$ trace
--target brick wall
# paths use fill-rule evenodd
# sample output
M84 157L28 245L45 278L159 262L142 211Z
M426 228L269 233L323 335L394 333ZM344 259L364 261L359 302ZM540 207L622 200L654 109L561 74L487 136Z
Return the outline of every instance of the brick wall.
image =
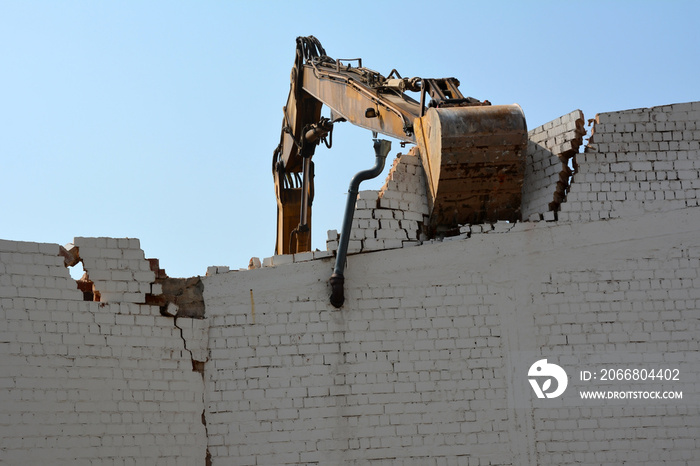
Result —
M425 174L415 148L405 154L400 154L395 158L384 185L380 190L365 190L358 193L348 249L348 253L354 253L399 248L416 245L421 236L422 228L428 214L428 202L426 194ZM337 251L339 235L336 230L331 230L327 244L327 251Z
M697 453L700 424L700 364L697 339L700 317L697 313L700 254L700 217L693 208L638 217L583 224L519 223L503 234L483 234L437 244L349 256L346 274L346 304L338 311L329 304L327 281L334 263L329 259L216 275L205 279L211 358L205 368L209 446L216 464L515 464L689 464ZM630 367L678 367L684 379L672 388L684 391L685 399L674 402L579 400L577 390L589 387L575 377L579 370L597 368L602 364ZM558 362L570 372L569 390L560 400L536 400L526 379L529 366L542 357Z
M583 113L579 110L575 110L528 132L528 146L521 207L522 219L541 220L547 215L547 219L552 219L566 197L572 172L571 168L583 140L585 134Z
M228 267L211 267L203 281L204 301L199 300L200 281L169 279L153 260L146 259L137 239L77 238L66 246L0 240L0 463L7 464L273 464L408 464L433 465L696 464L700 444L700 348L698 343L700 290L700 218L698 214L699 102L598 115L586 153L576 154L582 135L582 116L578 110L531 131L522 210L531 221L463 226L457 236L427 241L419 235L427 210L424 175L414 151L398 157L382 190L360 192L345 280L345 305L338 311L329 302L335 231L330 233L328 250L251 260L249 270L230 272ZM559 399L537 399L527 378L531 364L545 358L564 367L569 376L569 387ZM679 369L680 381L594 382L581 380L580 371L614 368ZM683 391L682 400L589 400L578 396L583 389ZM65 267L81 261L88 275L77 285ZM577 168L570 186L567 168Z
M192 319L178 319L162 316L158 307L143 304L146 290L150 293L154 279L136 239L76 238L85 266L104 302L86 301L66 267L58 244L41 244L0 240L0 464L16 465L57 464L65 465L98 464L203 464L206 453L205 427L202 422L203 404L203 380L199 373L193 372L192 351L197 351L203 339Z
M588 146L579 159L578 167L566 203L562 204L561 219L571 221L585 221L638 215L648 212L656 212L698 205L700 185L700 102L687 103L598 114Z
M576 155L583 136L583 116L578 110L531 131L523 206L527 219L555 221L559 209L559 222L463 226L459 236L423 243L421 247L349 256L346 274L346 303L339 312L329 305L327 280L334 263L329 258L306 262L289 260L279 267L209 277L205 281L205 298L209 309L211 358L206 368L210 450L219 464L314 464L361 463L384 464L692 464L699 450L700 360L697 341L700 238L696 235L700 222L693 194L696 172L653 174L648 168L661 168L671 157L673 168L696 167L699 160L696 103L658 108L654 117L646 110L599 115L586 155ZM590 385L576 376L580 370L597 370L611 365L626 368L678 368L682 381L653 387L682 391L683 401L615 400L583 400L578 394L583 389L649 390L644 383ZM666 202L683 194L663 194L664 202L641 210L638 202L663 185L636 184L625 199L636 207L614 204L613 215L598 215L604 205L585 204L591 215L573 215L581 206L581 193L605 199L606 184L579 185L587 176L605 179L622 158L630 163L615 167L625 179L677 178L686 201ZM558 362L570 373L570 388L560 400L535 399L527 380L527 368L542 357ZM361 219L393 218L402 205L378 204L379 192L361 193L357 206ZM666 135L647 134L658 126L619 126L637 134L603 136L608 121L661 120ZM378 222L363 224L354 224L355 253L363 250L367 238L377 238ZM599 145L606 140L659 140L652 153L633 152L643 146ZM420 186L418 169L408 185ZM571 167L578 169L570 186ZM413 239L401 236L402 247ZM331 232L330 251L336 236Z
M92 238L76 237L73 244L79 249L78 253L84 268L95 287L99 291L101 302L117 302L144 303L146 294L152 294L152 284L155 280L155 273L151 271L149 262L145 258L144 253L140 248L140 243L138 239L121 238Z

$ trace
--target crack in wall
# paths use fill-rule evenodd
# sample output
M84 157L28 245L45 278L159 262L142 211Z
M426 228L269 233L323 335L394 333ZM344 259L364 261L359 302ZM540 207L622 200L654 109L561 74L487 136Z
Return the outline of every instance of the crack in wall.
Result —
M194 325L194 319L187 317L181 317L173 316L173 324L180 332L180 337L182 340L184 350L189 353L192 365L192 371L200 374L202 382L202 397L201 399L203 407L201 417L201 421L204 428L205 437L207 442L205 457L205 466L211 466L212 462L212 457L208 447L209 441L209 434L206 419L206 407L205 392L204 388L205 384L205 373L204 375L205 364L209 358L202 360L195 355L195 353L188 343L188 339L185 334L186 331L184 326L178 325L178 321L186 319ZM192 340L196 339L193 330Z
M82 293L83 300L99 302L100 308L126 299L139 306L144 305L159 309L161 315L173 318L173 324L178 330L185 351L189 354L193 372L199 373L202 379L201 395L202 407L201 420L206 441L205 464L209 466L212 462L212 457L208 448L209 436L205 413L204 366L209 357L205 355L207 348L205 331L209 327L198 322L204 322L203 286L200 277L193 277L186 279L171 278L160 268L158 259L145 259L138 240L106 238L75 238L76 244L70 243L59 247L59 254L63 259L64 267L72 267L82 263L84 273L80 279L75 280L77 289ZM106 293L109 299L102 301L102 292ZM94 274L95 282L90 277L90 273ZM103 328L98 324L99 334Z
M174 317L174 326L180 330L180 336L183 342L184 349L189 353L192 363L193 368L192 370L199 373L203 376L204 365L207 361L202 361L197 359L193 353L192 349L188 348L187 339L184 334L184 329L178 325L178 320L185 318L186 319L192 319L187 317Z

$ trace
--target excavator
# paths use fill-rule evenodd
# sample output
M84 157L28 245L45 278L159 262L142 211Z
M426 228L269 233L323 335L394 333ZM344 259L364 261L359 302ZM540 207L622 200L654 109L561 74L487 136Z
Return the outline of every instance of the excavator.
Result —
M377 133L400 140L402 144L417 144L426 176L430 215L423 229L428 237L468 224L519 220L527 137L526 121L520 105L497 105L462 95L457 78L403 78L395 68L386 76L363 66L361 59L334 59L328 56L317 38L310 36L296 38L296 55L292 69L289 95L284 109L280 141L273 154L272 166L278 210L276 255L311 251L311 210L314 194L314 167L312 159L316 147L322 142L328 147L332 147L332 132L335 124L346 121L375 133L375 152L378 147ZM321 116L323 105L330 107L330 118ZM383 150L388 151L391 143L384 141Z
M527 133L525 118L519 105L496 105L461 95L458 79L402 78L395 69L386 77L362 65L362 59L343 60L330 58L316 37L297 37L295 61L291 73L290 92L285 106L280 141L274 152L272 164L278 210L276 255L311 251L311 210L314 193L313 184L314 172L312 159L316 147L322 142L331 147L333 124L345 121L406 143L417 144L426 175L430 210L429 222L425 227L427 236L461 225L519 219ZM331 118L321 117L323 104L329 107ZM406 92L418 92L418 101L410 96Z

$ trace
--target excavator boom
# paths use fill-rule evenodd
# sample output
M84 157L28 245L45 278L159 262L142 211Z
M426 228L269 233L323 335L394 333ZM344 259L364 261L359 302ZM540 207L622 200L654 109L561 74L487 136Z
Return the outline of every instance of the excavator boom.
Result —
M519 219L527 132L524 115L518 104L495 106L461 94L458 79L402 78L395 69L387 77L362 66L362 59L336 60L328 57L317 38L311 36L297 38L297 53L291 76L290 94L285 108L280 142L273 155L273 168L278 206L277 255L310 250L310 226L313 195L313 155L316 146L323 141L330 147L333 124L339 121L348 121L356 125L418 146L428 182L428 194L431 213L425 228L428 235L463 224ZM331 119L321 118L322 105L331 108ZM408 96L407 91L418 92L418 100Z

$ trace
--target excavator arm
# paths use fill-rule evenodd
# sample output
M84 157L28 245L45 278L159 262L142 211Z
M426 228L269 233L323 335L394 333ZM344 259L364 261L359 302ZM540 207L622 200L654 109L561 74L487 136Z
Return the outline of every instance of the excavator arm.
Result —
M275 185L278 215L276 254L285 254L310 250L310 228L311 206L313 198L313 163L311 159L317 144L306 139L305 135L321 117L322 102L305 92L302 85L302 74L304 70L304 63L307 59L326 54L319 42L298 38L296 55L291 74L290 92L282 114L284 114L279 144L273 154L272 169ZM305 204L305 212L302 212L302 204Z
M518 105L495 106L461 94L458 79L402 78L395 69L387 77L362 66L362 59L336 60L328 57L317 38L311 36L297 38L296 57L292 70L289 96L285 107L280 142L274 152L272 165L278 209L276 254L310 251L311 209L313 198L313 157L316 146L323 141L331 147L333 123L347 121L377 133L385 134L406 143L418 144L427 178L431 212L427 233L467 223L501 220L514 220L518 218L526 142L526 126L522 111ZM323 104L331 109L331 119L321 117ZM418 101L409 96L407 91L418 92Z

